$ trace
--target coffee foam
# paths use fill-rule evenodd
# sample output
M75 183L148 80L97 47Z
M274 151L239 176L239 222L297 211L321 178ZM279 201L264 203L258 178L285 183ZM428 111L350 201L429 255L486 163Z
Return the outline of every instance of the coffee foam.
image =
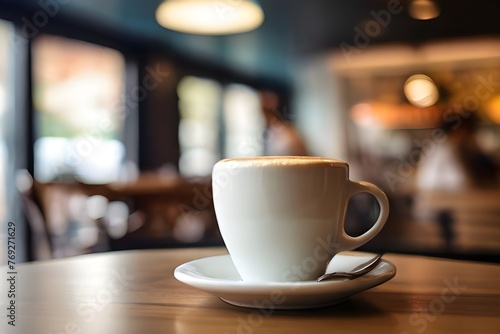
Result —
M317 157L309 156L264 156L260 157L236 158L221 160L216 164L217 168L239 168L285 166L302 166L321 165L347 167L347 163L341 160Z

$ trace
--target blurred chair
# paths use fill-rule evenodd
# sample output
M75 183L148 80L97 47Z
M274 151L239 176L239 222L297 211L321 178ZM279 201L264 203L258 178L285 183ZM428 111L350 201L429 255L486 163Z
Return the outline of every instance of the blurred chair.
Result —
M27 170L19 170L16 175L16 185L21 197L23 211L28 224L30 239L30 260L45 260L55 258L60 258L82 254L109 250L108 236L105 228L99 220L87 216L85 211L89 196L75 183L45 183L37 182Z
M190 180L176 177L168 180L154 175L145 175L141 178L132 182L95 185L72 182L66 183L62 182L44 183L36 181L27 170L19 170L16 179L17 188L22 198L23 208L30 232L31 260L43 260L96 252L131 249L223 245L216 222L211 195L211 179L200 179Z
M33 178L27 170L19 170L16 175L16 187L20 194L23 210L29 227L31 240L31 251L30 258L33 260L47 260L52 258L53 244L45 222L45 218L40 207L39 202L35 195Z

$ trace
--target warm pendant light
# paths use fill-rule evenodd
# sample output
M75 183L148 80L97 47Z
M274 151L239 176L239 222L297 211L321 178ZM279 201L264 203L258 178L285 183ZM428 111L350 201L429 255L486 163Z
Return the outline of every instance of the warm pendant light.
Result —
M433 80L429 77L423 74L416 74L409 77L405 83L404 87L404 91L405 95L410 103L418 107L423 108L429 107L433 105L438 101L439 97L439 93L438 89Z
M262 9L257 1L250 0L226 1L202 0L165 0L157 9L156 14L156 18L159 24L169 29L187 33L198 34L213 35L232 34L245 32L253 30L260 26L265 18Z
M415 19L422 20L430 20L435 18L440 15L440 10L437 4L432 0L412 0L409 5L408 11L410 16Z

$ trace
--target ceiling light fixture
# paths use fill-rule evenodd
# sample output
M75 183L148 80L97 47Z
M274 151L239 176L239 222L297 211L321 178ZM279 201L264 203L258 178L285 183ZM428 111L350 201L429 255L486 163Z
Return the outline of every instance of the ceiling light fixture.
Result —
M430 20L435 18L440 15L440 10L437 4L432 0L414 0L409 3L408 12L411 17L415 19L422 20Z
M408 78L404 86L404 91L405 95L410 103L416 106L421 108L425 108L434 105L438 101L439 97L439 92L437 87L431 78L425 75L421 74L416 74Z
M158 6L156 13L156 19L159 24L168 29L186 33L208 35L216 35L233 34L247 32L258 28L262 23L264 19L264 14L258 1L254 0L223 1L197 0L166 0Z

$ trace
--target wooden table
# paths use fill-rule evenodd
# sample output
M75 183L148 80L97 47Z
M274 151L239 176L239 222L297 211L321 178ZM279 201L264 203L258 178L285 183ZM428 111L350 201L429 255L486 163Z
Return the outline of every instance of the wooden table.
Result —
M173 276L173 269L183 263L198 258L225 253L225 249L218 248L132 251L87 255L66 259L18 265L16 271L16 327L8 326L6 317L2 315L2 324L7 330L0 333L84 334L110 333L235 333L239 334L268 333L494 333L500 332L500 265L391 254L383 256L398 267L397 276L387 283L352 297L344 303L326 308L307 310L261 312L254 309L246 309L228 305L217 298L179 282ZM2 297L5 298L8 287L3 286ZM6 312L4 303L2 314Z

